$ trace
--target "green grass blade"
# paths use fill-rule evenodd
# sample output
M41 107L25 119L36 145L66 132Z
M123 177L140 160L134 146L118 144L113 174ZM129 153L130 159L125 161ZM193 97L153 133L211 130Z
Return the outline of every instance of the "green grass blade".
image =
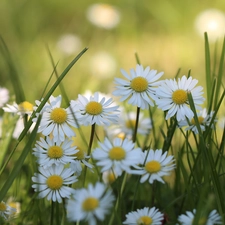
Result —
M14 87L14 92L16 96L16 102L19 103L20 103L26 100L24 92L19 78L19 75L14 64L12 59L8 48L5 42L1 36L0 37L0 48L3 55L4 60L5 60L8 67L10 80L12 83L13 89Z
M10 188L11 187L13 182L18 175L26 158L32 147L34 140L35 142L37 131L41 117L39 117L39 118L33 131L32 131L28 141L20 156L16 162L16 163L13 168L12 171L8 177L8 178L4 184L0 192L0 202L1 202L7 193L7 192Z
M18 142L20 142L24 137L28 131L30 127L32 124L32 120L35 116L35 113L40 112L43 107L48 100L49 98L58 86L62 80L70 70L73 66L81 57L87 50L87 48L84 48L71 62L62 73L53 85L44 98L41 102L39 106L36 111L36 112L33 113L31 117L27 123L27 125L22 132L18 139Z
M211 73L211 68L210 53L209 42L207 33L204 33L205 41L205 65L206 79L206 83L207 97L207 101L209 101L211 94L211 86L212 82ZM209 102L207 102L207 105L209 105Z
M220 60L219 69L217 79L217 83L215 95L215 100L214 102L216 107L218 100L222 84L222 80L224 67L224 63L225 49L225 38L224 38L222 50Z

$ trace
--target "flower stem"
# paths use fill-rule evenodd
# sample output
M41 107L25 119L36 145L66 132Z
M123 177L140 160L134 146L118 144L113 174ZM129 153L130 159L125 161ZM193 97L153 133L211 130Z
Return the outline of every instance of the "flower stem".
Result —
M89 156L91 152L93 142L94 138L95 130L95 123L94 123L91 128L91 134L88 148L88 152L87 155ZM85 184L87 170L87 166L85 166L84 169L84 173L83 188Z
M53 225L54 217L54 203L52 200L51 205L51 214L50 221L50 225Z
M137 107L137 111L136 116L135 126L133 136L133 141L135 144L136 140L137 132L139 119L140 109L140 107Z

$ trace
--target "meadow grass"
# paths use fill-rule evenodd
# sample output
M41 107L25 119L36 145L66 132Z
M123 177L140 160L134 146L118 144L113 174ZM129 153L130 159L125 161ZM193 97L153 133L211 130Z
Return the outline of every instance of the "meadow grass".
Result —
M125 215L132 211L146 207L156 207L163 213L165 219L161 224L176 224L179 215L188 211L197 210L192 224L198 224L202 217L216 208L224 225L225 223L225 184L224 173L225 167L224 156L225 134L224 123L221 129L218 124L224 113L224 102L225 90L223 85L224 67L225 40L222 47L220 59L214 59L211 55L207 34L205 34L205 70L203 65L201 74L205 73L206 86L204 90L205 106L209 112L214 111L210 124L202 131L192 95L188 93L188 99L191 109L194 113L194 121L199 134L179 128L175 116L165 121L165 114L155 106L145 110L123 103L128 112L136 111L136 122L134 123L132 139L136 146L143 150L160 149L164 152L168 151L170 155L174 155L176 167L169 176L164 176L165 183L155 181L151 184L148 182L140 183L141 176L129 174L124 172L108 185L113 191L115 198L111 212L105 216L104 221L98 221L97 224L119 225L125 221ZM82 60L82 54L88 54L86 47L71 62L60 75L49 50L53 71L50 79L56 78L55 83L50 87L46 84L43 90L43 96L39 96L39 100L43 99L40 104L30 117L24 116L24 128L17 140L13 136L14 128L19 117L2 111L2 135L0 141L1 150L0 155L0 175L1 179L0 190L0 201L6 202L11 197L20 204L20 212L6 220L0 217L0 224L49 224L53 225L68 224L89 224L85 221L75 222L68 221L66 208L67 200L65 199L60 203L37 198L37 193L33 191L31 178L38 168L36 160L32 153L33 146L40 136L37 132L41 118L40 116L33 130L28 132L33 123L32 119L39 113L58 87L63 97L63 104L68 106L70 101L62 81L65 76L70 76L69 72L72 67L76 67L77 60ZM74 141L89 153L98 146L98 141L103 141L106 134L104 128L93 125L89 127L81 127L75 129L77 136ZM1 52L10 71L10 79L14 88L15 100L18 103L25 101L25 93L22 87L20 79L5 42L1 38ZM88 160L94 165L93 172L84 167L77 182L70 186L76 189L86 187L90 183L103 182L102 174L94 159ZM138 134L139 116L141 112L152 121L152 128L146 136ZM136 54L136 60L140 65L140 60ZM175 77L180 77L179 70ZM189 71L188 76L195 76ZM200 79L198 85L203 85ZM109 126L107 129L114 129ZM215 125L213 130L211 125Z

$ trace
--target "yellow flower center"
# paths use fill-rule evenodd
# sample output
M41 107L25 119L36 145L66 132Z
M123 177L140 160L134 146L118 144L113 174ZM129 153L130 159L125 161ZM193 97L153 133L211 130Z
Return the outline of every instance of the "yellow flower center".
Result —
M161 164L157 161L153 160L148 162L145 164L145 170L150 173L158 173L156 172L160 171L161 167Z
M202 124L204 120L205 119L201 116L199 116L198 119L199 124ZM192 118L191 123L192 125L196 125L194 118Z
M92 211L96 209L99 205L99 203L98 199L97 199L93 197L90 197L86 198L82 204L82 207L84 211Z
M63 184L63 180L61 176L57 175L52 175L50 176L49 176L46 182L48 187L53 190L59 190L62 186Z
M139 225L151 225L153 221L151 217L147 216L143 216L139 218L137 222L138 224Z
M126 152L123 148L119 147L113 147L109 152L109 158L113 160L121 160L125 158L126 154Z
M148 86L148 82L146 78L139 76L135 78L131 81L130 86L134 91L139 92L143 92L147 90Z
M54 108L51 113L50 115L51 121L52 119L54 123L61 124L65 122L67 118L67 113L65 109L61 108Z
M29 112L33 111L33 104L32 104L27 101L25 101L23 102L18 105L19 109L19 111L24 112L22 113Z
M53 159L57 159L62 157L63 155L63 149L59 146L52 146L48 149L47 154L48 156Z
M6 210L7 208L6 204L3 202L1 202L0 205L0 211L2 211L2 212Z
M188 99L188 97L187 92L181 89L177 89L179 90L174 91L172 95L172 99L174 103L179 104L177 105L184 104Z
M133 129L135 127L136 121L137 120L127 120L126 123L126 127L129 128Z
M85 159L85 151L80 149L78 149L79 151L73 155L76 157L76 160L81 160Z
M91 115L98 115L102 113L102 107L101 103L93 101L89 102L86 106L86 112Z

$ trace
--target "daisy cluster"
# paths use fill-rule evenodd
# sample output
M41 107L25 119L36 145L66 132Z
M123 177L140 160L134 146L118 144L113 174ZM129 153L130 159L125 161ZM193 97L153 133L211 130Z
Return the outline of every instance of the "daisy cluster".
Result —
M170 176L176 167L175 157L163 149L153 149L149 147L140 147L136 140L136 134L148 138L149 133L152 128L153 124L150 118L145 116L145 112L139 110L145 110L156 105L158 109L164 111L166 120L173 118L179 128L185 127L198 135L200 128L203 133L207 127L214 128L215 119L213 111L209 112L201 107L204 102L202 86L197 86L198 81L192 77L182 76L182 78L159 80L164 74L138 64L135 69L131 69L129 75L125 70L121 70L122 75L127 79L115 78L116 89L112 92L114 96L119 97L121 101L137 107L137 114L117 105L112 98L97 92L93 94L83 95L79 94L77 100L71 100L66 107L62 107L62 96L52 96L43 104L43 100L36 100L34 106L28 102L8 104L3 108L4 111L14 113L22 120L25 116L32 117L33 125L41 118L37 131L40 135L33 148L33 154L38 165L38 170L32 177L34 191L38 193L38 198L44 198L51 202L66 203L67 219L73 222L85 221L90 225L96 225L100 221L104 221L106 215L117 208L117 201L111 185L120 176L127 184L130 176L138 176L139 185L144 183L151 186L158 182L162 184L166 183L165 177ZM152 204L152 207L146 206L126 214L123 224L152 225L164 224L167 219L165 214ZM90 126L92 130L89 145L78 147L74 138L77 132L83 126ZM80 189L76 188L76 183L85 177L87 169L103 176L94 184L89 184ZM215 209L209 215L204 217L205 224L221 224L221 218ZM192 224L196 210L177 217L179 224ZM102 127L105 134L103 139L97 136L95 130L96 126ZM190 106L189 95L191 95L198 116L197 121ZM99 143L92 149L93 140L96 135ZM40 105L44 106L38 111Z

